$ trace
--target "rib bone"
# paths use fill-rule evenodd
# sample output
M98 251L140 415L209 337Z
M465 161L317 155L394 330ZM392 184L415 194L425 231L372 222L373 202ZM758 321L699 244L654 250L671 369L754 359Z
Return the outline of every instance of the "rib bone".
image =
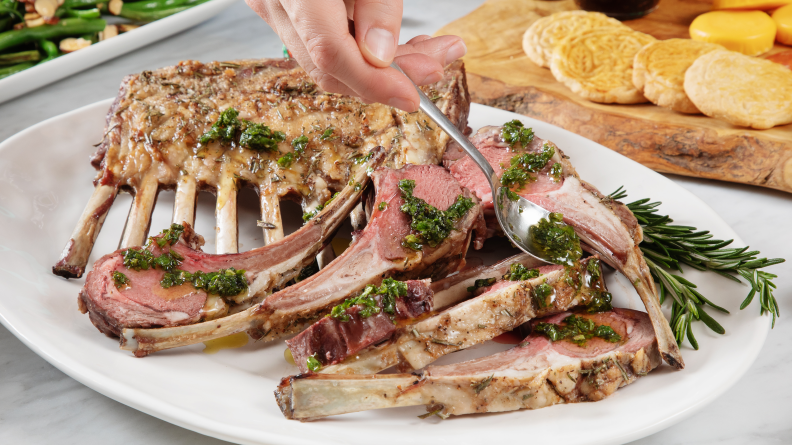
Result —
M247 330L253 338L268 341L296 332L326 313L345 298L369 284L379 283L383 278L393 275L404 279L422 273L443 275L455 270L461 265L472 236L473 229L482 230L479 224L483 222L478 204L457 222L457 227L444 242L433 248L425 246L422 252L407 251L401 245L401 238L409 232L409 222L398 209L402 202L396 187L399 178L413 178L433 175L453 183L453 179L442 167L410 165L399 171L383 169L374 172L375 180L382 182L387 189L383 191L378 185L378 199L390 202L386 210L378 212L357 240L344 253L317 274L267 297L260 305L220 320L179 327L156 329L124 329L121 338L121 349L133 351L139 357L160 350L197 343ZM351 192L349 186L307 225L321 225L328 214L343 206L346 216L358 202L348 199ZM356 174L353 182L364 184L367 178L365 164ZM420 185L414 193L430 202L449 197L421 196ZM383 231L397 230L405 232L395 238L382 236ZM431 190L427 183L422 186L426 190ZM251 290L257 286L255 280L251 285ZM397 221L405 226L394 226ZM456 188L465 194L469 192Z
M668 364L678 369L685 367L672 331L660 308L656 288L639 246L642 239L641 227L632 212L623 204L611 199L580 178L568 158L561 150L549 141L534 138L524 149L530 152L539 152L547 147L555 150L552 158L535 177L519 190L518 194L550 211L563 214L565 223L573 227L581 240L601 256L604 261L624 274L632 283L645 306L654 326L662 356ZM484 127L470 139L494 167L496 174L502 175L504 165L509 165L515 154L501 138L501 127ZM465 156L450 167L452 174L463 184L475 191L482 200L484 207L494 212L491 192L486 179L469 157ZM560 167L560 174L552 174L552 166Z
M151 220L151 215L153 211L156 200L159 184L156 176L153 172L144 176L136 191L120 244L120 248L125 248L143 245L147 237Z
M217 192L216 211L216 254L238 253L238 232L237 209L237 192L238 188L232 171L225 162L222 170Z
M567 282L566 278L571 273L557 266L548 266L545 273L540 277L511 284L507 282L497 285L491 290L473 299L466 301L429 318L407 326L395 334L388 343L359 352L356 357L338 365L329 367L321 372L352 374L375 373L396 365L403 369L420 369L443 356L486 341L511 330L534 318L561 312L590 302L594 294L605 290L603 279L592 280L586 270L589 259L584 259L571 274L577 274L582 287L578 289L575 285ZM536 301L534 294L535 287L545 283L552 287L551 301L543 304Z
M94 191L79 220L59 260L53 268L53 273L66 278L80 278L83 273L95 241L100 231L109 210L118 192L116 185L100 185L95 186Z
M197 188L195 178L190 175L182 174L179 179L177 186L175 197L173 217L172 222L178 224L187 223L194 226L195 212L197 193Z
M268 181L259 187L260 202L261 210L261 219L264 224L263 231L265 245L269 245L279 241L284 238L284 233L280 207L279 196L277 192L277 185Z
M551 342L542 334L531 334L517 347L494 355L456 364L430 367L418 375L403 374L354 376L334 376L314 374L283 378L275 394L284 416L290 419L309 420L327 416L373 409L419 405L427 405L427 411L444 416L541 408L557 404L601 400L611 395L619 388L634 382L660 364L661 359L647 314L625 309L615 309L611 312L584 316L599 324L610 326L622 336L622 342L609 343L596 339L590 339L585 349L566 341ZM558 323L571 313L566 312L542 321Z

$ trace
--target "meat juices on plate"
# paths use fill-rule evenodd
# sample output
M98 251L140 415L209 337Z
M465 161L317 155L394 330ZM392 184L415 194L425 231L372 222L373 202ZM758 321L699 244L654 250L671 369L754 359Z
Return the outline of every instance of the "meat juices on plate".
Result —
M517 194L550 211L563 214L563 222L572 226L586 248L596 252L604 261L624 274L632 283L646 308L657 336L660 352L667 363L678 369L684 368L684 363L669 325L661 311L657 291L652 277L638 245L642 240L642 230L631 211L623 204L599 192L593 185L581 180L567 156L551 142L534 137L528 145L520 150L512 150L501 136L502 127L489 127L481 128L470 140L490 163L498 176L502 176L505 167L509 166L512 158L527 152L538 152L546 146L555 150L551 159ZM487 180L470 158L466 156L454 161L450 159L452 174L461 184L474 192L482 201L490 232L500 231L494 216L492 195ZM551 173L554 164L561 165L557 180Z

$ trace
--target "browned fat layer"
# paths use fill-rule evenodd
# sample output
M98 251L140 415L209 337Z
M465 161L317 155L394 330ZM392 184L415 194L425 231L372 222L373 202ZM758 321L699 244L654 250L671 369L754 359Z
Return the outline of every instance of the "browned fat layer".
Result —
M106 128L107 134L93 159L94 165L103 169L103 182L113 177L118 184L136 184L135 177L148 170L158 168L158 180L163 187L174 186L179 172L187 173L209 188L217 188L217 160L230 164L240 179L254 186L271 177L276 177L284 186L277 189L281 196L290 191L297 193L306 205L311 202L321 203L346 182L355 157L363 155L376 145L395 149L392 165L399 166L405 163L438 163L448 139L439 129L400 123L404 114L379 104L367 105L356 99L322 92L293 61L273 60L244 60L226 64L186 61L178 65L127 77L109 113ZM279 144L277 153L258 153L244 149L219 147L215 142L200 150L204 159L197 158L196 141L215 122L221 110L233 107L240 111L240 118L262 123L286 134L286 141ZM465 128L469 99L464 83L464 71L460 63L448 67L446 79L425 89L439 94L441 106L461 128ZM290 142L303 134L310 139L306 152L288 168L279 167L275 161L284 154L293 152ZM332 128L331 137L322 139L323 134ZM316 183L317 178L331 188Z

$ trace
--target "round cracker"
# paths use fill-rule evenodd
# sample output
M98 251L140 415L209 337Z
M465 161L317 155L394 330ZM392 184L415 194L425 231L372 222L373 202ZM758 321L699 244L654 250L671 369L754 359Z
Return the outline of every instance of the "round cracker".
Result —
M654 42L646 46L637 53L634 60L632 77L635 87L650 101L656 105L684 113L696 114L701 112L686 95L684 88L685 72L697 58L707 53L717 50L726 50L721 45L688 39L670 39Z
M559 42L570 35L587 30L608 26L627 27L620 22L601 13L577 10L560 12L542 18L534 22L526 31L523 37L523 49L530 60L543 67L549 67L552 56L553 50Z
M656 41L652 36L632 30L626 27L611 27L588 30L567 37L554 50L551 65L551 70L555 78L577 94L593 102L630 104L647 102L646 98L637 90L632 80L632 67L635 56L644 46Z
M690 99L705 115L722 119L734 125L763 129L767 129L792 122L792 71L783 66L767 60L748 56L735 52L723 50L708 53L698 58L685 73L684 89Z

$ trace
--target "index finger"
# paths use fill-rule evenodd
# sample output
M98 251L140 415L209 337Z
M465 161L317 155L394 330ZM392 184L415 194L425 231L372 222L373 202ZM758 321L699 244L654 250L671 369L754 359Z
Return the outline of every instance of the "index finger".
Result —
M322 0L309 0L297 3L284 5L289 18L294 24L297 33L307 49L317 69L329 74L343 83L365 99L382 103L407 111L414 111L418 109L418 95L411 82L400 73L390 67L380 68L370 65L363 56L354 37L349 33L345 3ZM310 73L314 78L315 73Z

